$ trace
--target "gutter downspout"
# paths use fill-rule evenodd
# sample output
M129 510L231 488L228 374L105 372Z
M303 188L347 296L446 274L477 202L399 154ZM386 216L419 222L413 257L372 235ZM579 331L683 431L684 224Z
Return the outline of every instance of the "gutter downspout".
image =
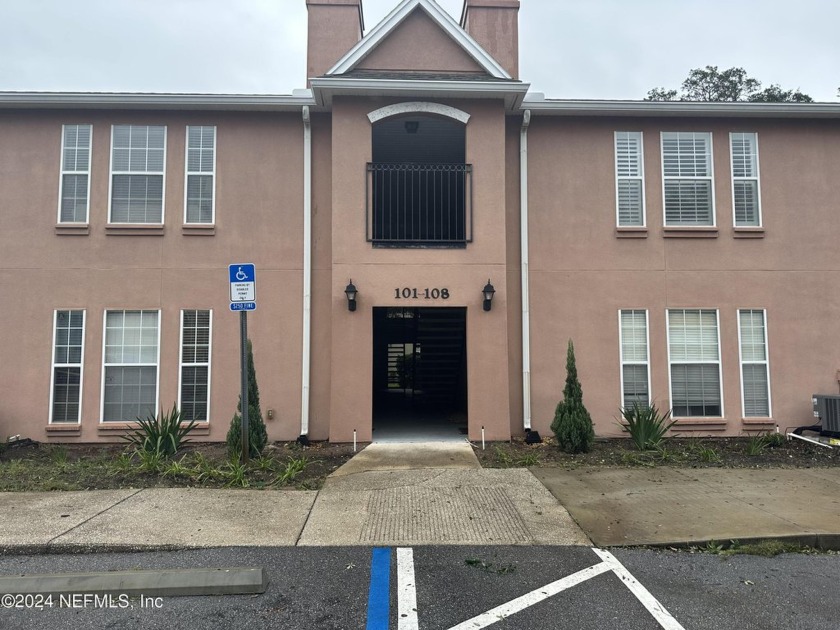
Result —
M522 363L523 423L526 433L531 430L531 378L530 355L530 320L529 297L529 256L528 245L529 241L528 224L528 159L527 134L531 116L531 111L525 109L520 134L520 214L521 224L520 228L521 244L521 285L522 307Z
M302 112L304 139L303 164L304 171L303 186L303 315L303 325L302 336L303 340L302 357L301 420L301 434L299 441L306 442L309 428L311 339L311 278L312 236L311 197L312 193L311 170L311 122L309 106L302 106Z

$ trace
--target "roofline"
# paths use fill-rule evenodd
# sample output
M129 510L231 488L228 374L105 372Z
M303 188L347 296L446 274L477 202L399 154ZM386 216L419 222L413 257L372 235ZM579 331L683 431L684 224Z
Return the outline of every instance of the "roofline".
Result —
M292 95L191 94L63 92L0 92L0 109L23 108L48 109L55 108L170 110L174 109L207 110L272 111L296 111L303 106L316 104L312 94L308 89Z
M762 118L840 118L840 103L774 103L728 102L658 101L582 100L548 100L538 93L529 93L520 108L530 110L535 115L574 116L631 116L654 117L727 117Z
M310 83L319 108L329 108L334 94L350 95L403 96L423 96L424 100L430 98L495 98L504 99L506 108L511 111L518 111L523 105L523 100L531 84L515 81L477 81L368 79L341 77L319 77L310 79Z

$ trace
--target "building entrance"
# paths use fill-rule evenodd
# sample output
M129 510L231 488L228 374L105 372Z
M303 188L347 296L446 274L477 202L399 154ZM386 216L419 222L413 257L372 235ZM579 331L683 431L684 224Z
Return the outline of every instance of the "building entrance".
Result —
M437 439L465 440L467 428L467 389L466 308L401 308L373 307L373 441L407 441Z

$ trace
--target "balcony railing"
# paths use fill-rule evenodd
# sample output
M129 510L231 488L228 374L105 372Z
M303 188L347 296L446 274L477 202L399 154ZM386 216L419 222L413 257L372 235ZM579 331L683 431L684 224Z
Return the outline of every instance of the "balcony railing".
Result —
M367 240L379 246L404 247L438 246L443 247L462 247L472 240L472 164L412 164L368 163L366 200Z

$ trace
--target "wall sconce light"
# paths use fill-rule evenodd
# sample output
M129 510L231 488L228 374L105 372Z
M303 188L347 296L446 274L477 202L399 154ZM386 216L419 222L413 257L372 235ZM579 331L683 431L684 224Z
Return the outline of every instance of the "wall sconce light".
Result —
M356 299L358 291L357 290L351 279L349 284L345 287L345 294L347 298L348 304L348 310L352 312L357 310L356 309L357 304Z
M405 129L408 134L417 134L419 127L419 121L408 120L410 121L405 121L404 126Z
M495 289L488 278L488 281L482 291L484 300L483 303L483 311L491 311L491 304L493 297L495 293Z

